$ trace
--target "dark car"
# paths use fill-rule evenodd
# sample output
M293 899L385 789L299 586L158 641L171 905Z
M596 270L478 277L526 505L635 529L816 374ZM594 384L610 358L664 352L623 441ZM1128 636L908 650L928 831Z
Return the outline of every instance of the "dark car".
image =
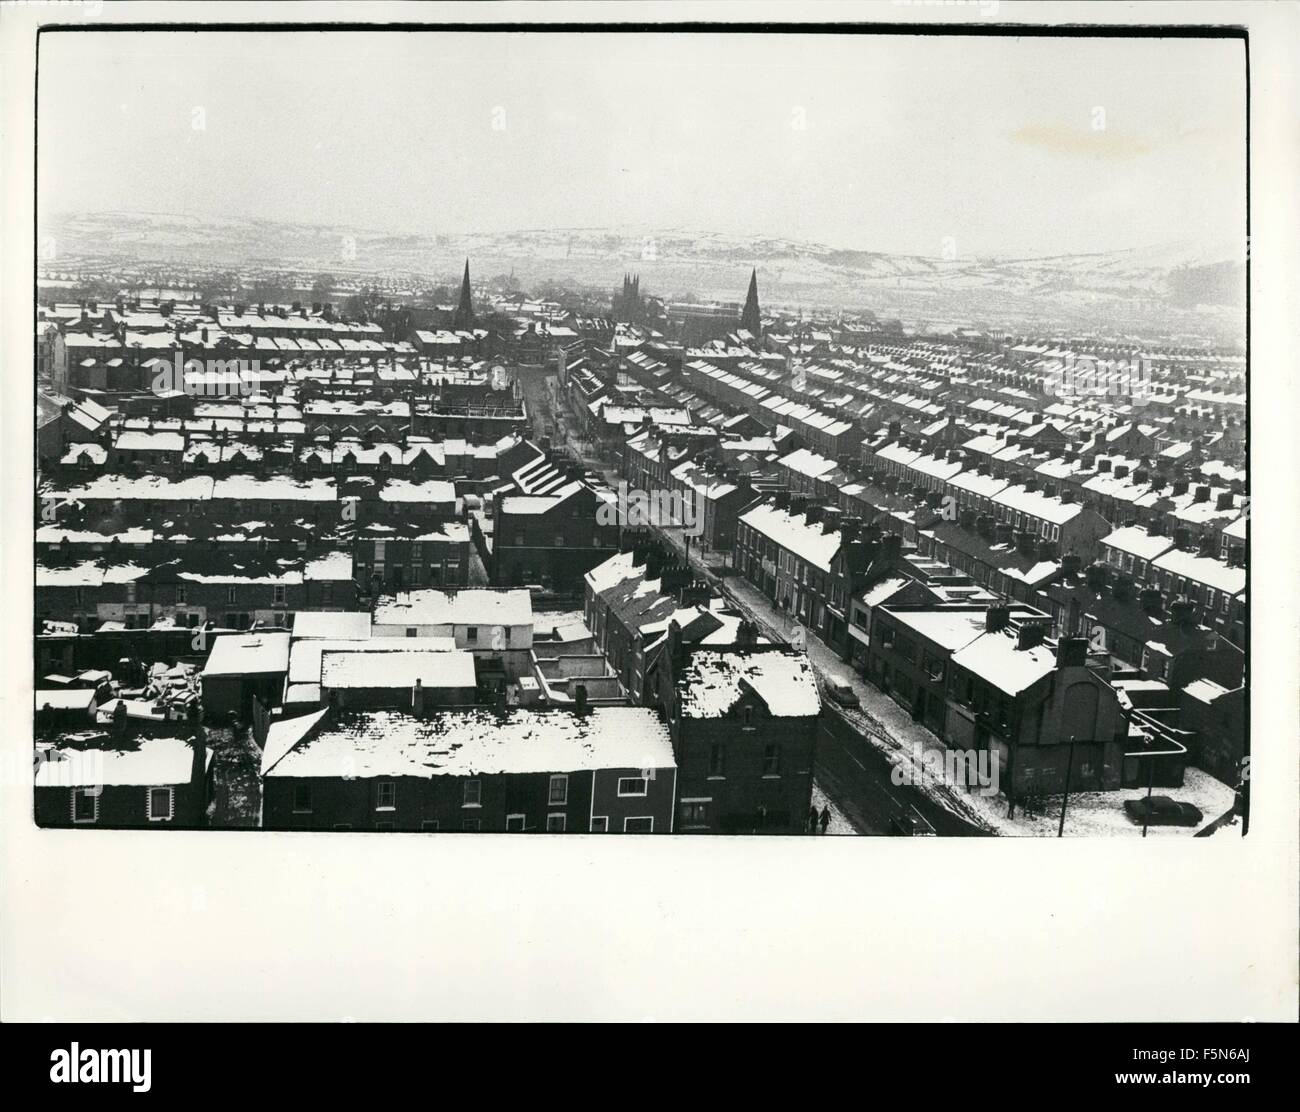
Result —
M1125 801L1124 808L1127 815L1135 823L1141 825L1146 818L1147 825L1160 826L1198 826L1203 818L1202 812L1192 804L1176 801L1167 796L1156 795L1146 798ZM1150 814L1147 820L1148 801L1150 806Z
M860 701L856 692L849 685L827 682L826 687L826 693L829 698L841 706L850 707L860 707Z
M889 822L889 834L893 836L937 836L933 826L919 814L901 813L892 817Z

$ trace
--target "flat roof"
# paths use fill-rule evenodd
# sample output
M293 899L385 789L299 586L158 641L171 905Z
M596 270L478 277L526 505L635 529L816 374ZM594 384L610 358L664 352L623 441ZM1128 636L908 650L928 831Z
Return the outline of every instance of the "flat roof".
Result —
M244 635L226 634L218 635L201 675L209 677L288 672L290 634L286 632L266 632Z
M426 688L473 688L477 685L473 653L462 651L432 653L417 651L399 651L384 653L353 652L346 648L325 650L321 657L321 687L325 689L348 688L413 688L417 680Z
M374 626L469 625L531 625L533 621L532 599L528 589L467 589L456 591L429 589L406 592L383 597L377 602L374 613Z
M355 640L368 639L371 634L370 614L363 611L299 611L295 615L292 633L293 640L312 639L326 639Z

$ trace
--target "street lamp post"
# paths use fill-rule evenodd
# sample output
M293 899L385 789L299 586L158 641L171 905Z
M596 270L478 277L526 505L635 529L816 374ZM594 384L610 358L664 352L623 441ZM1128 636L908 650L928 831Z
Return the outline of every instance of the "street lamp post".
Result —
M1072 734L1069 739L1069 747L1062 805L1058 829L1058 838L1062 838L1068 804L1075 738Z
M1146 803L1144 810L1142 837L1147 837L1149 824L1154 772L1154 761L1150 751L1153 743L1149 735L1144 742L1144 746L1147 750L1148 769Z

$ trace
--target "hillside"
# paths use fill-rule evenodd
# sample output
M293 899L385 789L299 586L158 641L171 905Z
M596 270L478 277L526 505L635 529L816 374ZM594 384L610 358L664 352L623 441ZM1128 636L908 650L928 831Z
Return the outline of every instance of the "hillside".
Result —
M685 229L572 229L397 235L341 226L202 219L170 214L98 213L51 218L41 233L56 236L61 264L154 262L192 269L278 270L341 275L412 275L448 281L468 256L477 276L512 273L524 284L543 280L609 289L627 269L641 273L643 289L671 298L683 295L739 301L751 266L758 266L764 303L809 308L868 308L880 315L951 322L1173 332L1196 330L1239 336L1244 318L1244 252L1186 244L1038 258L933 258L851 250L772 237L746 237Z

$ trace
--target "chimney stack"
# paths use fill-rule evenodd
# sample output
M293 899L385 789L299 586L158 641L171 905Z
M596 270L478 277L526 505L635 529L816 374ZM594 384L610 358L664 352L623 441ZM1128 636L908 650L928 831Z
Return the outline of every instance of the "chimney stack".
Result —
M985 631L991 633L1001 632L1008 627L1010 614L1009 608L1002 606L991 606L986 610Z
M1076 637L1063 637L1058 641L1056 663L1058 668L1086 666L1089 642L1086 638Z
M1180 597L1172 602L1169 607L1170 615L1175 624L1181 628L1186 629L1194 626L1195 604L1186 598Z
M577 684L574 688L574 699L573 703L575 715L580 718L586 716L589 711L587 686L584 684Z
M423 718L425 713L425 692L423 688L421 679L416 678L412 691L412 713L415 718Z
M1017 631L1017 642L1016 647L1018 651L1025 651L1040 646L1043 642L1046 632L1046 625L1040 621L1030 621L1021 624Z

